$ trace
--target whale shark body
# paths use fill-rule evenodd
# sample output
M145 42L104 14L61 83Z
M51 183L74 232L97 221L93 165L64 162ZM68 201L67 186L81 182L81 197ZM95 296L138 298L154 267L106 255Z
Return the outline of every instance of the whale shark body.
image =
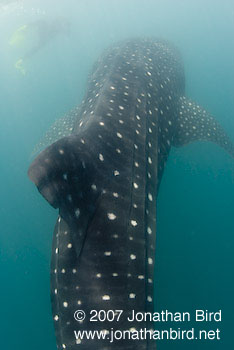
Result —
M196 140L214 141L234 156L233 145L215 119L197 104L185 97L185 82L183 64L179 52L168 42L156 39L134 39L118 44L105 51L95 65L89 79L86 95L80 106L73 110L55 124L48 133L52 144L39 154L30 167L29 176L45 199L55 208L59 208L59 216L54 230L51 269L51 295L53 315L58 349L104 350L117 349L133 349L138 350L155 349L155 342L147 333L144 339L138 338L140 329L147 329L149 333L153 325L148 321L129 321L132 310L139 313L154 312L154 274L156 219L156 199L165 164L172 146L181 146ZM101 339L96 335L91 340L83 331L101 332ZM122 332L122 336L111 341L111 337L117 330ZM53 142L55 133L57 133L57 141Z

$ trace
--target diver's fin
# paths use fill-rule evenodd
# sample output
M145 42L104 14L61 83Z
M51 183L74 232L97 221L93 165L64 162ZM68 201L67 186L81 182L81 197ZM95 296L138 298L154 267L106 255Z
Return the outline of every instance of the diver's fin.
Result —
M177 128L174 137L173 142L173 146L179 147L195 141L201 140L214 142L223 148L234 157L234 146L225 132L216 120L204 109L191 100L190 100L185 97L181 97L179 103L179 115L177 119Z
M23 66L23 60L22 58L18 60L15 64L15 68L18 70L24 75L26 74L26 70Z
M12 35L9 41L9 45L12 46L19 46L25 39L24 33L26 30L28 26L27 25L23 25L17 29Z
M80 112L80 108L76 107L69 112L64 116L58 119L53 123L45 134L41 141L35 146L32 152L31 157L35 156L44 149L50 145L63 137L71 135L74 129L75 124L79 118Z

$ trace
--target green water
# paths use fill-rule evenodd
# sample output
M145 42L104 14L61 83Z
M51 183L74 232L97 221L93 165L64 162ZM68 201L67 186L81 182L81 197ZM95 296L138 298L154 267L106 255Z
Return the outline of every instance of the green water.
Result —
M0 1L0 119L1 185L0 228L0 285L1 317L0 322L1 350L55 350L56 346L50 309L49 282L49 269L51 242L56 213L39 195L27 177L31 151L51 123L79 103L85 90L88 72L101 51L111 43L124 38L142 36L157 36L171 40L179 47L184 59L186 75L186 93L212 113L223 126L234 141L234 47L233 43L234 21L234 3L230 0L153 0L97 0ZM234 261L234 202L234 161L214 144L196 143L180 149L172 150L161 185L158 201L158 217L156 269L156 310L187 311L193 314L197 308L212 311L222 310L222 322L178 324L160 324L159 328L166 329L171 326L175 328L220 329L220 340L193 341L158 341L158 350L229 349L233 347L234 279L233 275ZM8 44L15 30L25 24L40 20L50 21L61 16L67 18L71 22L70 34L61 33L55 37L24 63L26 74L15 68L15 64L31 42L14 47Z

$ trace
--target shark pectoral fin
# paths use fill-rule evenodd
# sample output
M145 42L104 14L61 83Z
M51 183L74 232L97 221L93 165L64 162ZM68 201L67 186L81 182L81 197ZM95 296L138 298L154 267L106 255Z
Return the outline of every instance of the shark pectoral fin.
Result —
M226 133L215 119L204 109L191 100L190 100L185 97L181 97L179 101L179 115L177 119L177 125L173 140L173 146L179 147L185 145L194 141L209 141L213 142L217 144L223 148L234 157L234 146L229 138Z
M75 124L79 118L80 113L80 109L81 108L77 107L68 112L67 114L62 117L58 119L52 124L38 144L35 146L32 152L31 157L35 156L44 149L53 143L64 137L71 135L74 129Z
M60 140L54 143L39 154L30 167L28 173L29 178L35 183L39 191L48 202L55 208L59 208L60 215L66 222L72 230L77 230L77 228L81 228L85 230L95 210L95 203L98 197L99 192L93 185L95 170L93 162L90 159L90 151L86 149L80 141L80 137L76 135L71 135Z

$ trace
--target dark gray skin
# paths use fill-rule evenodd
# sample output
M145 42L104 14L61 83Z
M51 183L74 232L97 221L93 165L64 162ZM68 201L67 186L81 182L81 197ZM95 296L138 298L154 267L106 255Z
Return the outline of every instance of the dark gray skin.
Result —
M164 41L155 39L128 40L109 49L97 62L90 77L86 94L81 106L70 113L68 118L56 123L60 137L63 124L65 137L61 138L39 154L30 167L29 176L46 200L55 208L59 208L59 217L55 227L52 251L51 274L51 294L53 314L58 349L75 349L90 350L133 349L138 350L155 349L155 341L150 339L149 333L143 340L122 339L122 341L75 339L74 330L131 330L152 329L150 322L131 322L127 319L133 309L137 312L154 312L154 291L153 287L156 225L156 199L163 171L171 146L181 146L194 140L206 140L216 142L234 156L233 146L224 132L215 120L203 109L193 102L184 97L185 86L183 65L179 54L173 46ZM90 310L124 310L119 320L116 315L114 322L88 322ZM87 316L84 322L77 322L74 318L74 311L83 309ZM55 132L52 127L53 132L48 132L48 138Z

